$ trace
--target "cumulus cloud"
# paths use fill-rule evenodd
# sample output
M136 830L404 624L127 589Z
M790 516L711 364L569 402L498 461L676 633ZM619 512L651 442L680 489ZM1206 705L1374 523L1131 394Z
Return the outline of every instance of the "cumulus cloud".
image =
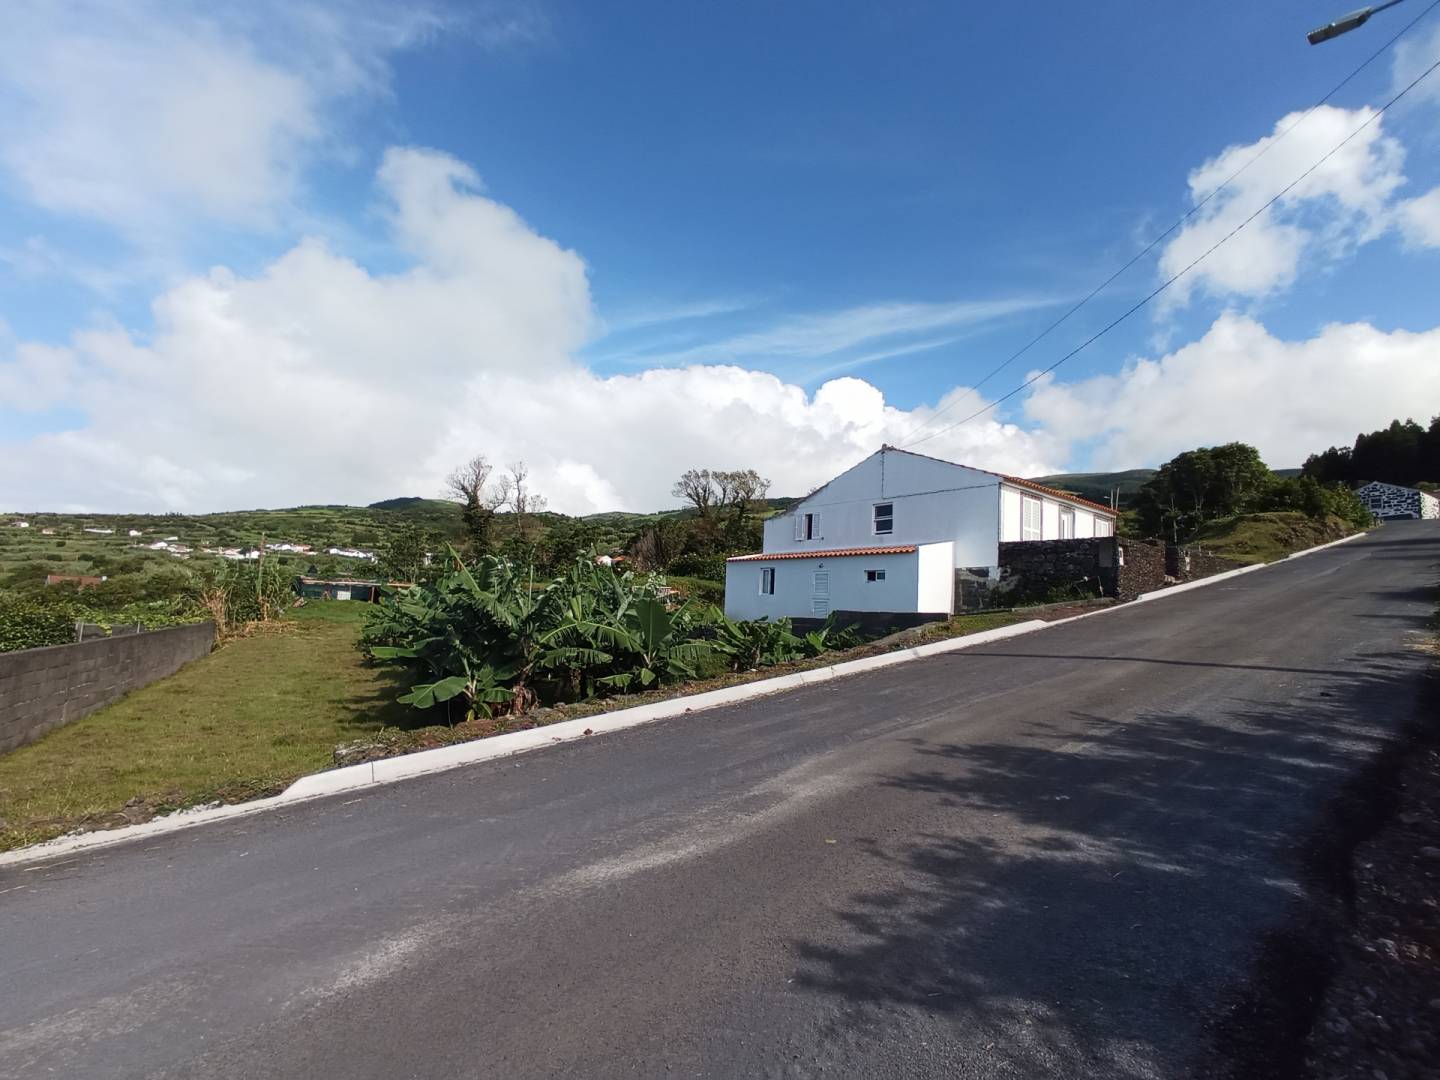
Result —
M387 56L435 29L439 20L427 11L355 0L338 8L291 0L233 6L136 0L118 2L20 0L6 5L6 33L0 37L0 165L24 200L51 211L98 221L147 246L176 226L199 219L243 227L267 226L293 201L303 168L317 152L338 149L328 113L341 101L374 98L388 93Z
M143 337L114 324L91 327L62 346L12 342L0 366L0 408L42 410L64 403L87 414L85 426L12 444L0 458L0 492L12 506L199 510L323 501L370 501L399 494L436 494L447 470L478 451L502 463L523 457L554 508L575 512L665 506L674 476L688 466L755 467L771 477L780 492L801 492L928 418L929 410L897 410L873 385L853 377L830 380L812 394L773 375L729 365L696 365L602 378L573 359L595 325L584 265L580 257L530 229L513 211L480 193L478 177L464 164L434 151L398 149L388 152L377 174L396 246L414 259L410 269L375 274L316 239L306 239L252 277L219 268L171 287L153 303L155 329ZM1039 473L1059 464L1059 448L1045 435L990 421L958 430L926 446L932 452L1007 471Z
M1210 199L1162 250L1159 270L1163 279L1179 273L1258 211L1254 220L1180 280L1164 295L1166 305L1184 305L1196 290L1218 297L1259 297L1290 286L1304 257L1334 256L1380 235L1390 225L1393 196L1404 183L1404 151L1398 141L1384 133L1382 121L1368 108L1352 110L1323 105L1302 122L1299 112L1280 119L1273 133L1252 144L1231 146L1189 174L1189 191L1195 204ZM1262 210L1268 201L1357 129L1359 133L1273 206ZM1251 161L1255 162L1218 194L1214 194L1230 176Z
M1440 247L1440 186L1423 195L1400 203L1397 212L1398 222L1407 244L1416 247Z
M1297 342L1278 339L1255 319L1228 313L1218 318L1203 337L1157 360L1146 359L1130 363L1119 374L1098 376L1067 384L1042 379L1025 403L1025 415L1035 424L1052 431L1087 431L1097 437L1092 460L1096 468L1128 467L1165 461L1183 449L1237 440L1254 444L1275 467L1297 466L1310 454L1333 444L1349 444L1357 432L1382 427L1396 417L1415 415L1425 418L1440 400L1440 328L1420 333L1383 331L1364 323L1328 325L1314 338Z

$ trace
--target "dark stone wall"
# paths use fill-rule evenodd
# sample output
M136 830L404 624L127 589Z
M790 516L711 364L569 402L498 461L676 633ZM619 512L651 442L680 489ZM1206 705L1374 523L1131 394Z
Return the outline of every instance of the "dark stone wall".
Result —
M1113 591L1105 593L1123 602L1132 600L1144 593L1157 590L1166 586L1166 548L1162 542L1119 538L1116 542L1121 556L1117 567Z
M188 662L208 654L214 645L215 627L207 622L155 631L89 640L82 643L0 653L0 753L33 742L49 731L84 716L128 692L170 675Z
M1181 582L1197 580L1242 567L1243 563L1209 554L1197 547L1169 547L1166 552L1167 560L1167 573L1173 578Z
M1142 593L1161 588L1166 584L1165 547L1159 542L1110 537L1063 540L1007 542L999 544L999 581L989 594L990 607L1036 602L1067 594L1079 597L1087 595L1114 597L1122 601L1132 600Z

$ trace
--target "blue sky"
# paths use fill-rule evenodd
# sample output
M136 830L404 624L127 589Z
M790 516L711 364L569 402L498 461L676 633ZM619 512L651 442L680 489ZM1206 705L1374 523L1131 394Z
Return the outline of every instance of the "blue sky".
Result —
M1065 353L1155 286L1164 267L1271 196L1440 54L1439 10L1275 148L1239 185L1194 219L1195 233L1147 259L976 394L968 388L1193 205L1192 178L1248 159L1287 117L1307 108L1426 6L1412 0L1324 47L1308 46L1303 31L1341 13L1319 3L1093 5L517 3L406 8L357 2L213 10L128 2L20 5L19 33L0 53L0 136L0 437L0 505L194 507L433 494L448 462L475 452L528 460L561 509L665 504L667 467L754 464L789 490L820 482L881 441L894 441L971 413ZM1425 418L1440 408L1436 350L1440 220L1440 73L1371 127L1348 155L1226 248L1232 264L1205 272L985 418L923 448L1013 471L1153 464L1194 443L1246 437L1283 466L1405 409ZM328 440L307 431L287 457L285 422L253 419L251 394L293 407L301 394L366 399ZM379 288L387 354L347 360L345 316L312 314ZM443 217L406 236L396 226L428 199ZM479 209L518 216L512 227L462 224ZM643 449L619 417L658 427ZM1374 386L1337 404L1319 387ZM327 257L298 268L304 243L321 244ZM55 469L46 485L27 480L41 461Z

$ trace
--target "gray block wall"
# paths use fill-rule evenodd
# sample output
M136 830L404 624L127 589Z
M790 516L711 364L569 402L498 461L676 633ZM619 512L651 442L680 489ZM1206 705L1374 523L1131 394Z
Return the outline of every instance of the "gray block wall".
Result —
M215 637L214 624L208 622L134 634L96 639L74 644L0 653L0 753L28 744L49 731L84 716L132 691L174 673L183 665L212 651Z

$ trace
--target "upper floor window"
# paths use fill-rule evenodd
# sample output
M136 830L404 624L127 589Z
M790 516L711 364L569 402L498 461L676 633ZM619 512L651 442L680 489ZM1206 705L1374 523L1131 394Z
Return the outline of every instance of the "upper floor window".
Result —
M892 534L894 524L893 503L875 503L873 510L873 532L877 535Z
M794 539L798 541L812 540L821 538L820 527L820 515L816 513L804 513L794 515Z
M1022 496L1021 503L1022 516L1021 529L1021 539L1025 541L1042 539L1043 530L1042 517L1042 503L1040 499Z

